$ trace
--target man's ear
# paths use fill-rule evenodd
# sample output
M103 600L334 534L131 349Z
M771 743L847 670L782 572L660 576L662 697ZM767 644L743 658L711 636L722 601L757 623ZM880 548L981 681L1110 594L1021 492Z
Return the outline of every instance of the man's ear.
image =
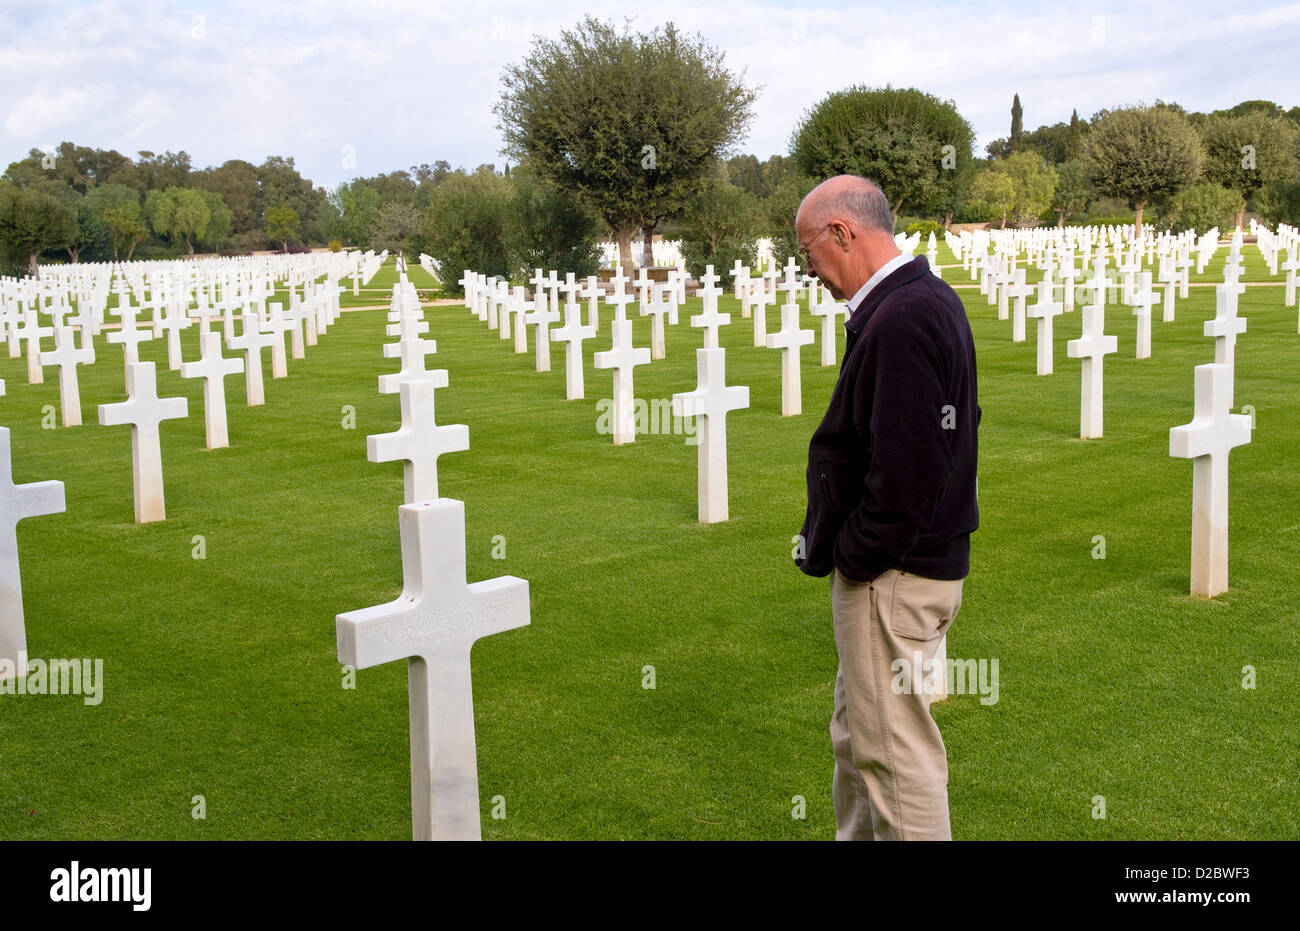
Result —
M844 228L841 226L835 226L835 234L837 242L840 248L845 248L846 245L846 241L844 233Z

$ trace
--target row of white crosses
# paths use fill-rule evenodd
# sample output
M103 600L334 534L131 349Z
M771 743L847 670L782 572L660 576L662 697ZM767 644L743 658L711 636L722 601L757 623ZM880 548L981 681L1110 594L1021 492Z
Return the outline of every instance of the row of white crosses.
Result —
M0 679L26 676L26 638L15 527L18 519L61 512L65 509L64 485L57 480L15 486L12 480L10 435L8 429L0 426ZM146 523L165 519L165 511L159 426L163 420L187 417L189 404L184 397L158 398L154 363L129 358L126 367L127 401L99 406L99 424L132 426L133 503L136 523ZM71 323L62 320L67 308L53 307L53 328L38 327L35 308L24 312L24 325L34 330L29 337L29 360L39 354L40 365L55 365L59 369L62 424L68 427L81 425L81 408L76 366L94 362L93 334L99 326L89 308L96 300L85 287L75 291L86 299L80 310L83 345L78 348ZM202 353L200 361L181 364L181 377L202 377L204 382L206 440L208 449L228 446L223 378L243 370L241 360L221 358L221 335L207 331L201 335ZM52 330L56 347L50 352L39 351L38 339ZM124 325L134 330L135 314L123 311ZM120 340L129 352L138 346L139 339ZM5 393L4 381L0 379L0 396ZM47 283L45 290L59 293ZM103 293L109 286L104 278Z
M479 840L481 836L470 661L472 646L479 638L530 624L528 581L508 576L467 584L464 502L439 496L437 462L442 453L468 450L468 428L463 425L438 426L435 419L434 390L448 385L446 370L425 371L424 356L437 350L435 342L421 337L429 329L413 289L403 273L394 291L387 334L398 337L396 352L384 346L384 356L402 358L402 371L380 377L380 392L400 394L402 427L394 433L367 436L367 455L371 462L404 461L404 503L398 508L404 589L392 602L336 616L338 661L357 670L403 659L407 660L411 779L412 833L415 840Z

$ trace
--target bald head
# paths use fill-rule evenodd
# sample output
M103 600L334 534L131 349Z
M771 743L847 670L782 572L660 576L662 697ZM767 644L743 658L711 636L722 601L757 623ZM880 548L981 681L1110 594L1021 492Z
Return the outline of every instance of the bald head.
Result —
M869 231L880 231L893 235L894 224L887 198L878 186L866 179L855 175L839 175L822 182L806 196L800 206L796 221L819 227L838 220L844 220L857 227Z
M837 300L847 300L880 268L899 253L893 238L893 220L887 199L878 186L867 179L852 175L840 175L822 182L803 199L795 219L795 229L801 252L805 255L809 270L823 282Z

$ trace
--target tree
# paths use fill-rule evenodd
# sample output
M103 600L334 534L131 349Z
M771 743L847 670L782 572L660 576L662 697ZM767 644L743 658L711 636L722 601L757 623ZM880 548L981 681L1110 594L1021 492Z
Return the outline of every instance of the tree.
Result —
M1300 225L1300 179L1291 181L1278 181L1264 186L1255 197L1253 206L1269 224L1286 223L1290 225Z
M409 243L416 234L420 224L420 214L413 205L402 201L394 200L383 204L376 212L372 220L370 238L372 248L405 255Z
M716 180L707 185L690 203L683 217L680 232L684 257L689 266L699 272L711 264L725 285L729 285L735 260L752 266L755 260L755 248L759 219L759 203L752 193L732 184ZM793 226L793 212L787 221Z
M258 168L259 194L257 204L257 216L264 216L266 207L283 205L292 207L299 215L301 223L301 237L308 241L320 241L323 236L324 207L327 195L323 189L315 188L309 180L302 177L296 169L293 158L270 156Z
M1077 159L1063 163L1057 170L1057 182L1050 207L1058 213L1058 228L1064 228L1066 215L1082 212L1086 210L1094 194L1083 165Z
M1206 152L1204 178L1237 193L1241 206L1235 218L1236 227L1242 226L1246 200L1252 199L1265 184L1294 178L1297 174L1297 141L1300 135L1295 125L1276 115L1269 115L1261 109L1249 109L1238 115L1210 115L1201 130ZM1250 104L1266 104L1266 101L1249 101L1232 109L1237 110Z
M31 276L39 277L38 257L44 252L65 247L76 237L77 221L75 211L53 194L29 188L21 188L9 182L0 182L0 246L11 259L26 260Z
M88 247L93 247L104 238L102 228L97 222L86 195L69 190L61 199L74 217L73 234L64 247L67 251L71 263L76 264L82 251Z
M972 182L969 193L971 204L984 209L1001 218L1001 228L1005 229L1008 216L1014 209L1016 201L1016 192L1014 182L1007 173L998 169L999 162L993 162L978 172Z
M114 260L119 260L123 249L127 250L125 260L129 261L136 245L148 236L148 231L141 208L139 192L120 184L111 183L92 188L87 196L92 212L107 232Z
M1158 103L1154 105L1119 109L1101 114L1092 127L1085 146L1085 163L1089 180L1099 192L1124 199L1136 210L1135 227L1141 229L1144 209L1153 198L1171 195L1199 178L1203 156L1201 142L1179 107Z
M561 269L581 277L593 274L599 269L599 252L597 244L602 232L602 223L589 208L578 200L539 180L525 162L512 173L511 184L513 191L508 203L504 236L513 274L530 273L537 267Z
M906 203L921 208L943 197L948 188L957 185L961 170L970 160L974 132L951 101L944 102L917 89L873 89L857 86L830 94L803 117L791 140L794 167L803 174L820 179L844 173L861 175L875 181L888 197L895 220Z
M370 229L373 218L380 205L379 194L362 179L355 179L349 183L341 183L329 196L337 214L337 226L326 230L326 234L340 239L343 243L360 248L368 248L370 244Z
M671 23L648 34L617 33L612 26L588 16L574 30L562 32L558 40L538 39L525 62L508 67L503 78L505 89L494 109L506 142L505 154L530 162L538 177L583 200L603 218L613 232L625 262L630 259L630 242L636 230L651 231L664 219L677 214L740 137L749 120L756 94L724 67L724 55L699 39L683 36Z
M145 213L155 234L175 244L183 240L189 255L194 255L194 241L205 238L211 215L208 204L200 191L193 189L172 187L162 190L153 190L148 193L145 203Z
M1209 181L1205 181L1183 188L1170 199L1164 218L1172 231L1177 232L1193 229L1202 233L1214 227L1225 227L1246 208L1240 193Z
M232 218L231 211L227 208L221 195L215 192L199 191L208 210L209 218L206 231L197 237L198 242L213 250L220 250L231 230Z
M819 183L816 179L796 173L791 173L777 186L761 205L758 233L771 239L773 258L783 266L792 256L802 263L802 258L798 253L798 243L794 226L798 208L804 197Z
M1023 131L1023 112L1018 93L1013 96L1013 102L1011 110L1011 126L1008 140L1011 152L1017 152L1021 146Z
M1026 150L1015 153L996 165L995 169L1004 172L1011 180L1015 191L1011 212L1018 224L1035 220L1051 207L1053 195L1057 182L1057 171L1034 150Z
M505 240L511 191L508 180L491 173L466 174L458 170L448 176L435 190L421 225L426 251L439 262L443 272L443 290L450 295L460 293L459 277L466 268L487 275L508 276L510 263Z
M289 241L299 238L300 232L300 219L296 211L291 207L280 205L266 208L264 219L264 229L268 237L274 240L280 241L284 252L288 252Z
M219 194L231 215L229 234L235 236L254 230L258 227L261 197L258 169L250 162L235 159L227 161L217 168L208 168L193 175L193 183L199 188Z
M1078 159L1082 155L1084 135L1088 125L1079 119L1077 108L1072 110L1066 152L1066 161Z

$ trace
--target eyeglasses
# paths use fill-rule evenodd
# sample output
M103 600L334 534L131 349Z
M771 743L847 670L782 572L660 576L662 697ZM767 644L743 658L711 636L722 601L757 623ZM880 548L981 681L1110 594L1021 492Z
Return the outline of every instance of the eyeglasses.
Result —
M797 250L804 260L805 264L810 261L808 251L816 240L832 227L833 224L828 223L823 229L806 244L798 246Z

